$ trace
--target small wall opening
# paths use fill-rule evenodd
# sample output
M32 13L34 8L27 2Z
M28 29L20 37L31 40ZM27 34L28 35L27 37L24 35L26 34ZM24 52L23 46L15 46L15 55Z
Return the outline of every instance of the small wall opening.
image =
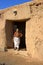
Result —
M25 37L26 33L25 34L26 30L25 32L26 26L26 21L18 21L20 22L16 21L10 21L8 20L7 19L5 28L6 32L6 42L7 48L11 48L9 49L14 48L13 37L14 32L16 29L17 27L19 30L23 35L20 39L21 41L20 42L19 49L25 50L24 49L26 50L26 41Z

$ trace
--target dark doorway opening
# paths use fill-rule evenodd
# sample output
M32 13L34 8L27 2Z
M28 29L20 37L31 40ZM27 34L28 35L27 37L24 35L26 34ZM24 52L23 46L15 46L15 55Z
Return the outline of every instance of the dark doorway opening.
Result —
M20 42L19 49L26 49L25 37L25 33L26 23L25 21L21 22L13 22L13 34L17 27L19 30L23 35L20 39L21 41Z
M6 35L6 42L7 48L14 48L14 44L12 40L13 38L14 31L15 31L17 27L22 34L23 34L22 38L20 38L21 41L20 42L19 49L25 49L26 51L26 46L25 35L25 31L26 25L26 21L18 21L20 22L15 21L11 21L7 20L6 23L5 29Z

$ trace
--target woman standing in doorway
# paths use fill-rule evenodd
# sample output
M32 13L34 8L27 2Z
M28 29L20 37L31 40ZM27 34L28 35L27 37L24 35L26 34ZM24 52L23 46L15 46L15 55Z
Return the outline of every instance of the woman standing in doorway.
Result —
M20 37L24 36L22 35L24 34L20 33L18 27L14 33L13 41L14 43L14 49L17 50L15 49L19 50L20 41Z

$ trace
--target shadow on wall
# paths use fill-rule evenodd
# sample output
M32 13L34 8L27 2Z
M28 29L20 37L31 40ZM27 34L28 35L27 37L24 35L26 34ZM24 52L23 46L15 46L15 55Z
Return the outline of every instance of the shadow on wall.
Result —
M6 21L5 29L6 37L6 42L7 48L13 48L13 39L12 41L13 37L13 29L12 22L8 21Z

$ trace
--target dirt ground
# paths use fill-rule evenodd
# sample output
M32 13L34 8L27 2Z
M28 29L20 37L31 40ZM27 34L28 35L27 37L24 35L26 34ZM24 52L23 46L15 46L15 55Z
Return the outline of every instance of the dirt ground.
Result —
M0 52L0 65L43 65L43 62L41 62L41 61L39 62L39 61L33 61L30 56L29 57L25 55L26 54L26 51L23 51L23 52L22 51L14 51L13 49L12 50L10 49L10 50L8 50L7 52ZM23 55L23 53L25 54ZM18 54L21 53L21 54ZM25 52L25 53L24 52Z

